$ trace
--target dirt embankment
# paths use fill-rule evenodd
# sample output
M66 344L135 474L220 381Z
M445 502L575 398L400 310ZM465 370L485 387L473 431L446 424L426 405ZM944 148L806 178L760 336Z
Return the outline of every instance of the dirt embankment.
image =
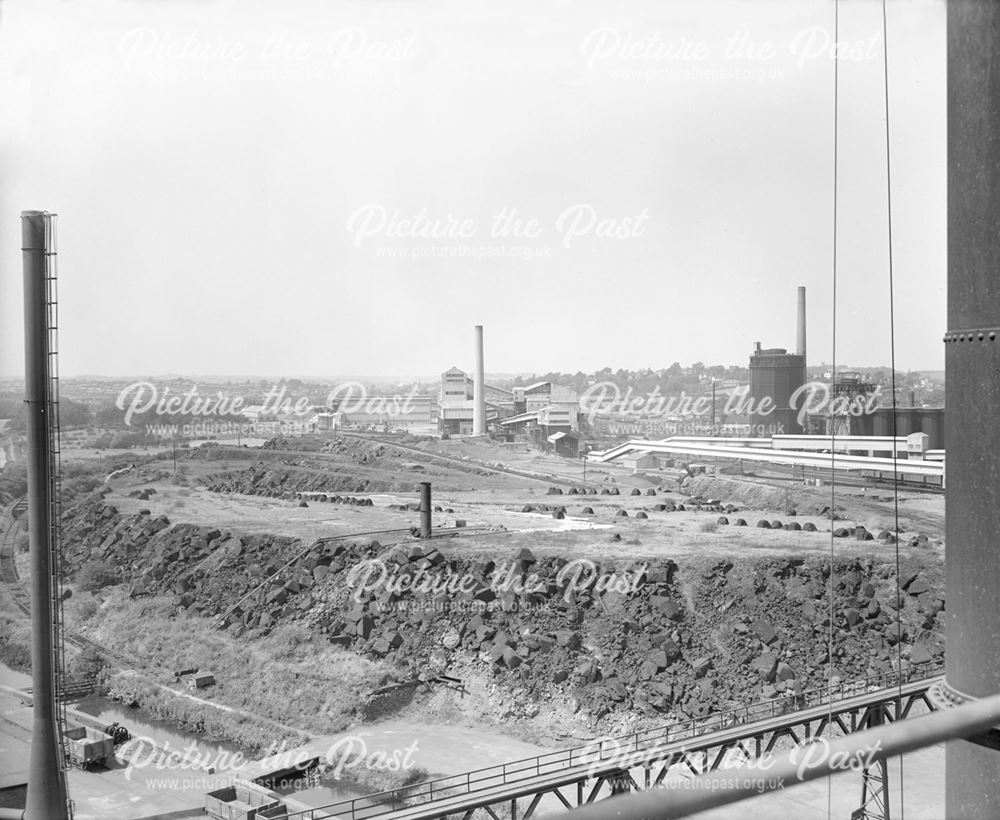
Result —
M795 510L798 515L818 515L828 517L832 508L835 520L856 519L879 523L879 528L895 529L894 517L897 509L891 502L895 501L889 489L881 496L874 491L855 488L850 494L837 490L835 502L831 501L831 488L814 488L796 485L785 487L778 487L763 483L734 478L699 476L685 482L683 491L702 496L721 498L745 508L783 512ZM902 492L898 501L899 531L917 531L927 537L941 539L944 535L944 495Z
M415 678L446 674L487 683L478 702L480 719L515 720L557 715L569 725L596 732L706 713L823 684L831 669L844 681L890 670L900 650L905 663L922 664L943 655L943 565L931 555L924 563L908 557L898 580L893 563L864 558L846 558L833 566L832 599L826 558L743 557L726 560L686 557L677 561L574 563L558 556L535 557L529 550L497 550L496 556L472 558L449 552L445 542L418 542L387 549L376 542L323 545L310 550L269 578L304 549L300 542L279 536L247 535L170 522L165 516L122 515L99 496L67 513L64 536L71 573L96 560L110 564L133 592L173 593L179 607L212 616L222 613L253 591L226 620L230 634L250 639L287 623L299 623L365 656L382 659ZM897 580L902 591L898 607L902 642L897 650ZM832 605L833 659L826 657Z
M204 481L206 487L215 492L248 494L270 497L293 497L296 493L309 492L335 493L398 492L414 492L418 487L417 480L364 478L342 473L305 469L293 466L258 463L244 470L221 473L207 477Z
M376 492L416 492L420 481L433 480L437 489L475 489L475 485L491 488L511 486L511 478L479 465L443 463L430 457L381 444L342 438L317 443L308 451L288 451L286 440L274 440L258 451L218 446L201 447L189 455L194 461L214 461L243 460L252 452L256 461L251 465L204 476L202 482L211 490L273 497L290 496L297 492L353 493Z

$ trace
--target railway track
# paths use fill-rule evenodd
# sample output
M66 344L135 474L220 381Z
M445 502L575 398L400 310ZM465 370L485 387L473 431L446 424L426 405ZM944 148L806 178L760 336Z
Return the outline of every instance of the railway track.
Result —
M370 434L338 431L338 435L374 442L406 451L430 460L436 460L449 464L460 466L466 469L473 468L486 470L544 482L551 484L561 484L567 486L580 486L584 483L582 479L545 473L536 473L499 466L494 463L436 453L416 447L399 443L390 438L384 438L374 434Z
M30 615L30 599L18 576L15 561L15 540L18 524L12 513L16 502L5 511L4 516L7 520L3 529L3 533L0 537L0 580L6 593L11 599L15 606L26 616Z
M0 583L4 592L26 618L30 618L30 596L17 571L15 560L15 538L18 526L11 513L17 502L6 511L5 516L8 520L3 529L3 533L0 537ZM87 638L78 632L64 627L63 631L64 641L80 650L89 650L98 652L103 657L122 669L138 669L139 666L134 659Z
M944 491L942 487L933 484L903 479L895 481L891 478L882 478L878 476L855 476L842 474L836 476L836 486L840 488L874 489L891 490L897 486L902 492L934 495L942 495ZM830 470L817 467L788 467L781 465L769 465L765 468L757 467L747 471L743 477L788 482L799 486L803 479L820 479L826 488L830 486Z

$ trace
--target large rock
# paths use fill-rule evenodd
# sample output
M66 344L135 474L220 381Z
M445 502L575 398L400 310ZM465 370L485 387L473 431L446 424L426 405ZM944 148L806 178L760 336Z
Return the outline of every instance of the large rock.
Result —
M559 647L574 649L579 647L580 643L579 635L569 630L558 630L553 635Z
M922 643L917 643L910 649L910 663L915 665L918 664L931 663L934 659L933 655Z
M650 600L650 604L671 620L678 620L683 617L683 612L680 606L670 598L665 596L653 596Z
M681 656L681 649L678 643L671 638L666 638L661 645L662 651L664 652L668 662L672 662Z
M778 662L776 656L772 653L767 652L759 656L752 666L759 672L764 680L769 683L773 683Z
M778 663L775 672L775 678L779 681L788 681L796 679L796 674L789 664L783 661Z
M777 632L767 621L759 620L754 622L751 626L753 633L766 645L771 644L777 637Z
M367 640L374 629L374 621L371 617L366 615L361 618L357 623L356 628L356 634Z
M692 667L696 677L702 677L712 668L713 664L711 657L705 656L692 661Z
M612 678L606 682L606 687L610 698L617 702L621 702L625 700L628 694L626 686L620 678Z

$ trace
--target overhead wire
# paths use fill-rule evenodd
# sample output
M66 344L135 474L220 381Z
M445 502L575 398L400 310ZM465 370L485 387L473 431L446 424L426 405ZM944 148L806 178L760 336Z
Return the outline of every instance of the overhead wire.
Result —
M884 97L885 115L886 208L889 293L890 356L892 403L893 473L894 527L896 638L897 687L901 695L902 689L902 605L900 584L899 509L899 492L898 451L895 441L898 435L895 336L893 243L891 158L887 25L887 0L881 0L882 21ZM900 755L899 764L900 817L905 818L903 773L904 760Z
M828 603L827 621L828 629L827 663L828 703L829 708L827 722L829 737L833 738L834 665L834 568L835 554L834 527L836 500L836 419L831 411L829 418L831 440L830 453L831 457L830 470L831 496L829 513L831 524L827 599ZM831 382L836 385L837 347L838 200L839 138L839 53L835 47L834 54L833 93L833 199L832 222L832 352ZM839 0L834 0L834 43L839 43ZM827 794L828 816L832 820L832 776L827 776Z

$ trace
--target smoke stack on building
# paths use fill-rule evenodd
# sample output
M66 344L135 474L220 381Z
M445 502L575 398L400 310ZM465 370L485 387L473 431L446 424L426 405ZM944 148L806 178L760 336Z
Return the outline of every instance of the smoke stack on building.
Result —
M483 328L480 324L475 329L475 368L473 390L474 411L473 416L473 435L481 436L486 434L485 382L483 340Z
M792 397L806 382L805 333L805 287L798 288L797 339L797 354L789 354L785 348L762 349L759 342L755 344L755 351L750 360L750 390L754 411L750 415L751 435L803 434L803 428L798 419L798 410L792 407ZM770 406L761 405L766 398L770 400Z
M798 286L798 293L797 335L797 345L796 354L805 360L806 356L806 290L804 286Z

